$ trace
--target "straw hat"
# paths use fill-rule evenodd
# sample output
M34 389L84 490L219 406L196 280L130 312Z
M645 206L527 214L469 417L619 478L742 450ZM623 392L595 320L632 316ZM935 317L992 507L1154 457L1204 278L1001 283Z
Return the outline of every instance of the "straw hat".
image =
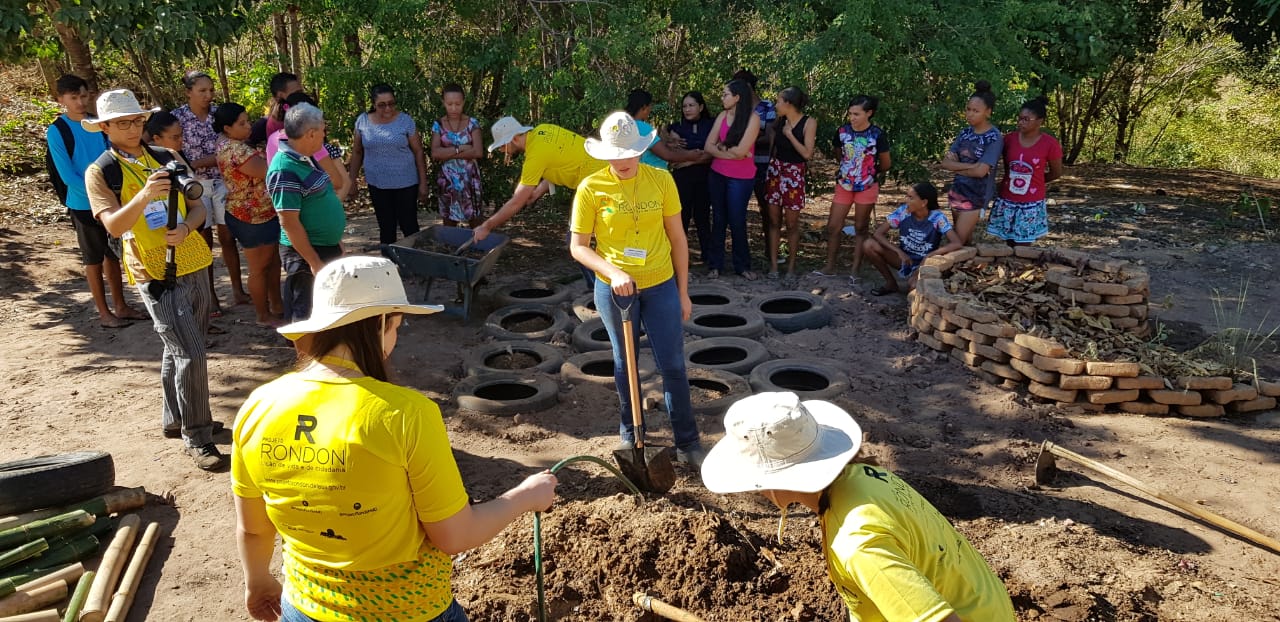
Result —
M593 158L604 161L625 159L640 156L658 139L656 129L642 135L636 120L624 111L617 111L606 117L600 128L600 139L587 138L584 145L587 152Z
M491 132L495 141L488 147L488 151L492 152L501 147L507 144L516 136L527 132L533 129L531 126L526 126L519 123L514 117L508 116L498 119L491 127Z
M100 123L123 117L143 115L148 119L152 113L160 111L160 108L146 109L142 108L133 92L126 89L117 89L104 92L97 98L96 103L97 117L87 117L81 120L82 128L90 132L102 132Z
M733 404L725 415L725 436L708 452L701 470L703 484L714 493L731 493L758 490L782 490L806 493L822 491L831 483L857 453L861 442L861 429L849 414L835 404L814 400L801 402L797 394L786 392L771 392L746 397Z
M347 256L326 264L315 277L312 312L310 318L279 327L277 331L293 341L302 336L354 323L364 319L390 313L431 314L444 310L440 305L411 305L408 301L397 267L389 259L367 256Z

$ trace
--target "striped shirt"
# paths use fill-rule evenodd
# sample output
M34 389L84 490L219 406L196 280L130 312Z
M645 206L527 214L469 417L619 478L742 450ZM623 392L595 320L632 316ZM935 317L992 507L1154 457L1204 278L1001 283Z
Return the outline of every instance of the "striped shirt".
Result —
M266 179L267 189L276 212L297 211L310 243L314 246L335 246L340 243L346 224L346 218L342 203L335 192L329 176L309 157L301 155L290 147L286 141L281 141L277 155L271 160ZM283 227L280 234L280 244L292 246Z

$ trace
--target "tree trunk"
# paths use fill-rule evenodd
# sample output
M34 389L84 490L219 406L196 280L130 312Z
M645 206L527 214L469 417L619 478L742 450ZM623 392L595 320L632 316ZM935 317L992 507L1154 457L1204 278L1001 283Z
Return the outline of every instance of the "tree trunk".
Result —
M357 67L363 67L363 60L361 43L358 30L348 33L344 38L344 41L348 55L355 61Z
M287 28L283 12L275 12L272 17L272 28L277 57L278 70L281 72L293 72L293 63L289 53L289 40Z
M483 113L487 118L495 118L501 111L501 97L504 84L505 72L507 65L503 64L497 67L494 71L490 83L490 88L487 101L484 106Z
M156 88L155 83L151 75L150 65L148 60L144 55L139 52L135 52L132 46L124 46L123 50L129 58L130 62L136 69L140 78L147 90L151 105L162 105L163 99L161 95Z
M99 78L92 61L92 51L75 26L55 18L61 9L61 0L45 0L45 6L58 34L60 40L71 62L73 73L86 80L90 93L96 95L99 89Z
M301 76L301 65L300 44L301 34L300 13L297 5L291 5L288 7L289 15L289 34L290 56L292 60L292 72Z
M223 48L220 46L215 49L214 53L217 73L222 90L224 102L230 102L231 98L229 90L229 83L227 75L226 64Z

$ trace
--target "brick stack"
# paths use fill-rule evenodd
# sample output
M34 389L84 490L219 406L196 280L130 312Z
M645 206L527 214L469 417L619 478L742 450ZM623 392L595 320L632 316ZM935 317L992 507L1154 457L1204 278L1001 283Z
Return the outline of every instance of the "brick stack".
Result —
M949 292L943 279L957 265L1013 256L1046 264L1045 279L1051 292L1090 316L1107 319L1113 328L1146 334L1150 276L1141 267L1121 261L1096 257L1073 250L996 246L969 247L927 260L921 268L918 283L911 296L911 324L917 331L920 342L957 360L988 381L1012 389L1024 386L1033 396L1090 411L1113 410L1135 414L1216 417L1231 412L1241 413L1275 409L1280 395L1280 383L1261 381L1254 385L1237 384L1229 377L1186 377L1170 379L1143 375L1137 362L1081 361L1057 341L1024 333L971 296Z

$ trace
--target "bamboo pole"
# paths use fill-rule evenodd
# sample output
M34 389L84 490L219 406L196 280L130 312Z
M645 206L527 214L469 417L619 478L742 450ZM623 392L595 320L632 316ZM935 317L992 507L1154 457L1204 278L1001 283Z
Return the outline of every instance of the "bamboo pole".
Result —
M90 526L95 522L96 516L83 510L76 510L9 529L0 532L0 549L9 548L23 544L39 538L60 534Z
M143 487L116 490L95 498L61 508L42 509L11 516L0 518L0 530L6 530L63 513L80 509L100 517L127 512L144 506L146 501L145 491Z
M57 610L53 609L50 609L41 611L0 618L0 622L60 622L61 618L57 615Z
M49 544L47 540L42 537L0 555L0 569L8 567L19 563L41 554L49 549Z
M3 571L4 578L0 580L0 596L10 593L14 590L5 587L10 584L14 587L42 576L50 574L67 564L83 560L95 553L99 546L99 539L93 535L85 535L53 547L39 557Z
M67 597L67 584L63 580L30 590L19 591L0 600L0 616L8 616L31 612L59 603Z
M641 592L635 592L632 601L642 609L653 613L663 618L679 622L705 622L705 620L687 611L666 603Z
M101 560L84 607L79 618L80 622L103 622L109 601L109 596L114 588L126 560L126 556L136 537L140 519L137 514L129 514L122 518L112 541Z
M159 524L151 521L147 526L131 559L119 587L111 600L109 609L104 622L121 622L125 619L134 599L135 595L159 536Z
M63 581L69 584L80 578L85 572L83 565L77 562L61 568L49 574L27 581L27 582L17 586L17 590L30 590L57 581Z
M80 614L96 574L93 570L83 574L80 578L77 584L61 622L76 622Z

